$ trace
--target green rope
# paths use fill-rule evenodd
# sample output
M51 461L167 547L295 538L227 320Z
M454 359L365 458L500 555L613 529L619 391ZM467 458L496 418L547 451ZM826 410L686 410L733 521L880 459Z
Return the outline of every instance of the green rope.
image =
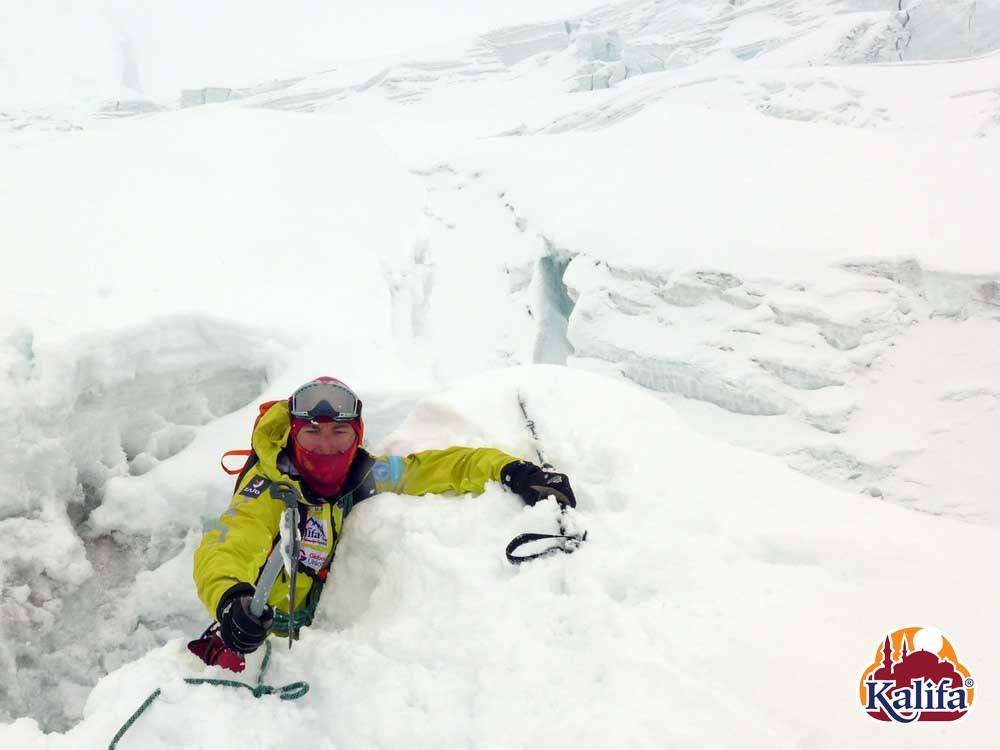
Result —
M274 611L274 621L270 628L270 634L284 638L288 635L289 625L293 626L296 636L301 629L311 625L320 599L324 584L323 580L315 580L310 590L303 607L297 608L291 621L287 612L277 608Z
M275 687L263 684L264 675L269 665L272 647L270 641L265 641L265 655L258 676L256 687L234 680L199 678L184 678L184 682L193 685L200 685L204 684L217 686L245 688L251 692L257 699L265 695L276 694L283 700L295 700L302 697L309 691L310 687L308 683L304 681L293 682L281 687ZM157 688L132 715L121 728L115 736L109 746L109 750L116 750L117 744L130 728L161 694L161 690Z
M309 608L305 609L297 609L290 620L288 613L278 609L274 609L274 619L269 632L273 635L284 638L287 637L289 626L293 625L296 635L303 628L311 625L314 617L314 608Z
M109 746L109 750L115 750L118 742L135 722L145 711L159 696L161 692L159 688L154 691L132 715L117 733Z

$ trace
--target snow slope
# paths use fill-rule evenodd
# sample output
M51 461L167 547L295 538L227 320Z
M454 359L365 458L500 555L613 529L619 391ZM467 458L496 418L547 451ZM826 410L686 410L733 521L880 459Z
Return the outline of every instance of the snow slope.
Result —
M401 53L507 24L528 21L554 14L579 12L595 4L592 0L546 0L545 4L515 0L500 4L458 4L437 0L404 3L393 0L373 0L364 4L331 3L320 0L299 0L279 6L259 0L218 0L209 5L188 0L137 5L125 0L78 0L69 4L53 0L39 0L26 4L8 4L2 9L0 74L7 84L2 95L6 107L44 108L119 99L174 99L184 87L243 84L302 69L312 72L341 60Z
M178 110L174 96L92 114L103 94L71 108L53 91L51 105L4 109L0 154L0 242L7 272L0 290L0 468L0 719L0 738L24 747L102 747L154 685L166 693L128 739L149 746L271 746L286 733L323 746L454 745L505 747L559 739L576 745L860 747L986 747L997 729L987 690L961 723L919 728L919 741L858 711L855 682L886 631L914 623L942 627L979 680L997 672L996 608L977 581L990 566L998 519L991 447L1000 422L1000 255L996 243L998 83L993 3L732 2L622 2L573 19L506 28L420 54L341 63L324 72L199 92L229 102ZM514 571L501 558L506 539L527 528L552 528L553 508L526 509L497 487L478 499L380 497L353 515L317 625L291 653L277 653L269 683L309 679L314 692L294 705L183 685L199 668L181 646L208 623L190 582L190 556L203 528L224 508L231 485L215 464L223 449L244 446L257 405L322 372L342 377L362 392L372 447L402 451L457 443L492 444L532 457L514 393L529 397L547 457L572 475L591 540L579 554ZM790 688L797 670L814 677L808 690ZM321 741L302 722L324 723Z
M5 739L22 747L97 747L108 741L146 693L162 685L165 693L122 742L147 747L311 744L326 747L529 747L555 743L583 749L623 743L633 747L908 747L910 736L862 716L855 701L856 684L886 623L947 621L977 675L990 674L1000 663L1000 653L983 614L993 608L992 593L971 577L955 576L953 550L962 548L962 564L975 571L992 565L996 531L917 514L836 491L751 452L726 446L693 432L667 407L636 387L551 365L488 375L422 402L384 445L403 452L446 443L490 443L526 455L533 449L516 404L524 397L548 458L573 475L581 492L578 519L591 536L580 552L513 569L501 558L504 543L520 530L552 528L555 507L526 508L497 487L477 499L378 497L353 515L320 614L321 621L287 654L280 643L268 681L277 685L305 677L313 689L295 704L217 688L184 686L180 677L206 672L177 639L103 679L87 701L84 721L66 735L40 736L29 719L7 727ZM956 725L920 726L923 747L986 747L996 729L995 716L986 705ZM807 679L810 690L791 688Z
M665 394L703 429L735 442L786 457L791 465L844 486L930 512L998 523L995 488L986 469L991 460L991 436L1000 425L997 384L1000 373L1000 259L991 207L1000 200L991 166L1000 162L996 139L944 141L914 133L887 139L877 133L763 119L742 113L695 112L665 100L613 127L590 133L494 140L449 163L461 173L482 175L483 195L501 195L526 233L537 234L566 270L557 291L564 303L566 345L578 364L596 365Z
M219 452L247 441L249 425L240 419L220 433L214 421L275 389L274 398L294 388L302 372L337 371L347 382L364 382L374 401L368 412L378 435L380 411L434 386L438 369L456 377L469 370L531 359L530 321L522 300L531 298L530 285L511 298L506 263L531 263L532 244L502 224L492 233L497 242L513 239L505 260L467 253L463 244L435 243L435 258L428 257L426 190L379 138L343 120L271 113L198 110L58 141L8 148L0 213L4 247L25 249L11 258L3 312L3 409L8 448L0 459L9 482L4 491L4 586L20 593L5 599L4 660L19 679L6 686L5 711L27 713L58 684L57 715L77 716L93 676L143 652L155 641L197 628L204 613L187 590L186 564L193 538L228 493L229 481L216 467ZM171 605L134 583L134 573L163 565L181 574L170 588L185 588L183 604ZM95 625L94 617L63 619L84 610L100 600L99 650L80 647ZM437 337L438 346L421 348L420 335ZM499 318L510 328L483 337ZM432 312L425 309L432 289L441 299ZM130 596L139 602L120 609L113 602ZM326 174L344 174L332 190ZM479 278L485 289L469 287L467 278ZM174 465L188 461L190 469L175 474Z

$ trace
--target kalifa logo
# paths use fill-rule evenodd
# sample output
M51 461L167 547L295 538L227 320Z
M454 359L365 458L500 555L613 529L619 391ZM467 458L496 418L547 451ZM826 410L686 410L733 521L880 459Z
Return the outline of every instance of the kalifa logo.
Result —
M308 543L325 546L329 543L325 527L325 522L314 519L316 518L308 517L305 523L302 536L303 541Z
M966 667L959 661L954 648L938 629L927 627L906 627L888 634L877 646L874 661L861 674L859 695L863 708L868 715L879 721L906 723L917 721L954 721L965 715L973 703L975 683Z

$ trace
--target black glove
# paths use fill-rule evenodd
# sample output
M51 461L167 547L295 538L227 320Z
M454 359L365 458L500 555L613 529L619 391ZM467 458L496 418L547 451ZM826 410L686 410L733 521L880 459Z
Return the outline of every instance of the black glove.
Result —
M576 500L567 475L540 467L525 461L515 461L504 466L501 472L501 482L520 496L526 504L532 505L552 495L561 506L576 507Z
M267 605L259 618L252 614L250 608L254 592L253 586L245 583L234 585L222 595L217 611L217 617L220 627L219 632L226 646L240 653L251 653L262 645L274 620L274 614L271 606Z

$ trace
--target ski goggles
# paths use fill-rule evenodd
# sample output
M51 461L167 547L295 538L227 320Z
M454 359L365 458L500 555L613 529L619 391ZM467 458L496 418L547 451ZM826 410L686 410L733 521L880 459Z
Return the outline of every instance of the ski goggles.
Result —
M314 420L320 417L326 417L336 421L352 421L361 417L362 403L348 387L336 381L314 381L299 388L289 399L289 412L292 417L310 420Z

